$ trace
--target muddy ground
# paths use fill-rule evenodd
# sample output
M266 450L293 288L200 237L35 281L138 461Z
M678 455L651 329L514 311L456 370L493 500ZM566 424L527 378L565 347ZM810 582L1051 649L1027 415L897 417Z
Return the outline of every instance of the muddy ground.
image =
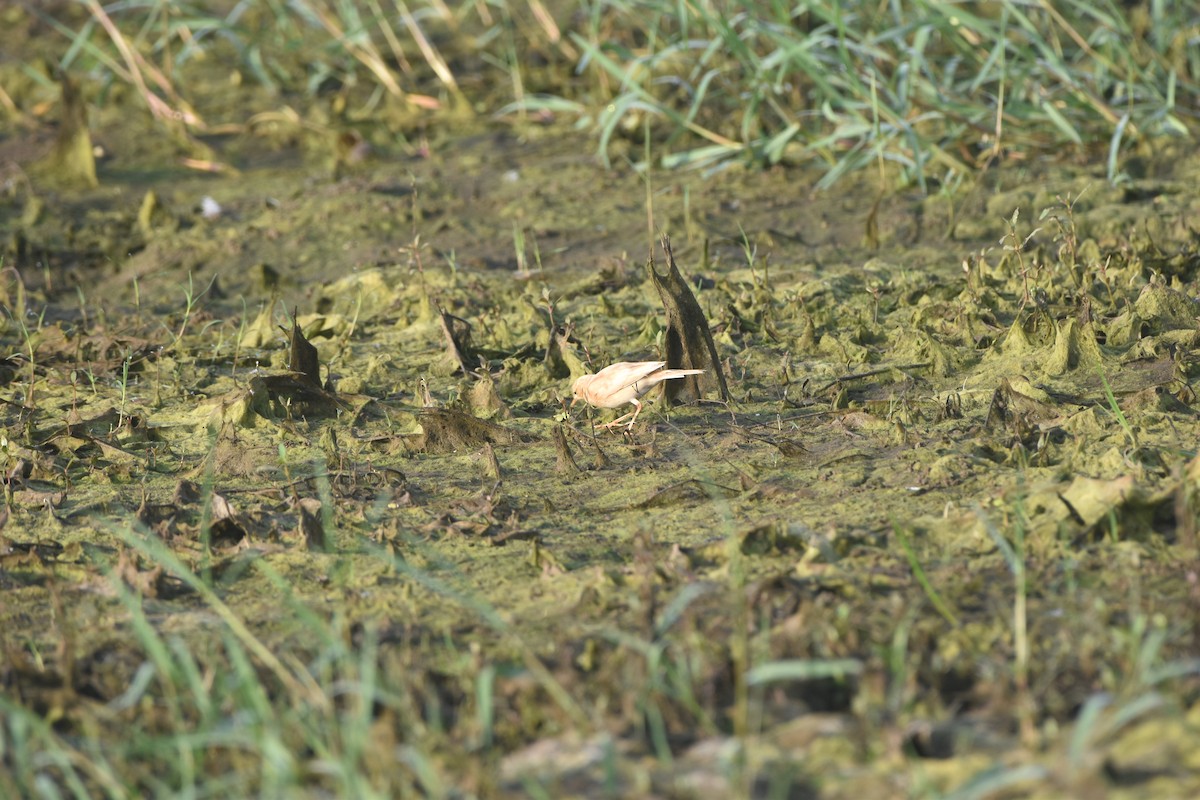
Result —
M54 145L51 118L10 119L0 134L3 439L6 509L0 543L1 686L7 703L50 723L66 740L181 736L211 719L172 711L167 680L152 679L127 703L154 640L191 651L202 674L226 669L235 640L245 645L271 704L294 702L286 675L321 675L332 642L376 656L378 680L400 701L378 702L358 766L380 792L421 784L403 748L425 753L444 793L651 796L977 796L1178 797L1200 795L1200 703L1197 698L1200 314L1200 155L1181 142L1133 153L1117 186L1107 180L1101 153L998 161L974 180L925 195L871 174L817 193L815 168L731 166L712 174L634 170L640 141L605 168L592 140L563 121L436 116L405 134L294 124L285 117L201 141L229 171L205 175L178 163L179 142L113 100L91 112L98 187L63 186L43 157ZM667 232L708 322L732 396L672 406L653 401L629 434L598 429L615 412L567 407L573 378L616 361L662 358L667 317L646 265L666 266L658 233ZM172 751L114 747L119 783L144 789ZM250 792L264 779L235 751L202 747L208 769ZM313 789L329 785L298 729L291 755ZM289 370L304 339L316 346L319 383ZM30 777L9 749L0 759L13 787ZM235 618L279 665L231 632Z

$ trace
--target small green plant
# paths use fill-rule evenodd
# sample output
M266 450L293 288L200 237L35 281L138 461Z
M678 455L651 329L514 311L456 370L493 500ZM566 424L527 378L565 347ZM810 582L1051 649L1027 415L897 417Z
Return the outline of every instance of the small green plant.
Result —
M128 399L129 377L129 371L132 361L132 355L128 355L122 360L121 375L118 381L118 385L120 390L120 400L118 408L118 413L119 425L124 425L127 416L126 411Z
M1000 241L1002 248L1016 261L1018 273L1022 281L1022 297L1020 306L1022 310L1033 300L1034 294L1030 288L1030 278L1031 274L1036 278L1040 272L1040 265L1035 262L1030 264L1026 264L1025 250L1030 240L1040 232L1041 228L1036 228L1023 238L1017 232L1020 209L1018 207L1006 221L1008 231Z
M526 277L541 274L543 269L538 245L535 237L527 240L526 230L514 221L512 229L513 233L513 243L516 262L515 274L520 277ZM532 247L533 267L530 266L528 251Z
M1118 422L1126 436L1133 450L1137 450L1139 446L1136 432L1131 425L1117 401L1102 366L1098 366L1097 371L1102 383L1109 410Z
M903 550L910 567L919 584L934 607L951 626L955 627L959 626L959 620L929 580L913 548L907 533L897 520L892 520L893 531Z
M1028 744L1032 744L1036 735L1034 723L1035 706L1030 695L1029 679L1030 669L1030 646L1028 632L1028 584L1025 547L1026 521L1023 505L1017 502L1012 510L1011 541L981 509L976 508L976 515L989 537L1000 552L1013 578L1013 596L1012 619L1014 685L1016 694L1017 714L1023 740Z
M1067 271L1078 291L1084 289L1085 265L1079 265L1079 239L1074 210L1083 192L1072 197L1069 193L1056 198L1056 205L1042 210L1038 220L1053 224L1055 231L1055 238L1059 243L1057 255L1059 261Z
M17 321L24 339L25 351L28 362L28 382L26 388L25 405L30 409L35 408L35 388L37 384L37 357L35 338L35 332L28 328L23 318L18 318ZM40 330L45 312L44 308L41 316L40 314L36 330Z
M185 307L178 331L174 335L174 339L167 349L174 350L179 348L196 307L199 297L195 292L192 273L189 271L187 286L184 290ZM201 295L205 294L216 280L215 274L213 280Z

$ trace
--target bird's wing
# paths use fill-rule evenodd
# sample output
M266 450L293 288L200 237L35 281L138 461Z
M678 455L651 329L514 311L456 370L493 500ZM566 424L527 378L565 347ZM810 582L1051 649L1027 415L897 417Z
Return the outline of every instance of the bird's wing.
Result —
M662 368L666 362L658 361L630 363L628 372L622 376L622 383L621 388L626 388L631 386L644 380Z

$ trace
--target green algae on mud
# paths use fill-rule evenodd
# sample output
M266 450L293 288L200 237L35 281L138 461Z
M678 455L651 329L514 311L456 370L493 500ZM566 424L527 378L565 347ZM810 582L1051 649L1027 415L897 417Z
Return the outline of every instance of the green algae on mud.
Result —
M551 792L701 795L715 785L748 795L775 784L837 796L947 793L993 777L1030 794L1195 794L1196 692L1197 350L1196 156L1181 154L1114 190L1095 168L1003 166L960 195L903 196L871 212L878 187L853 181L839 196L799 192L799 171L730 169L713 177L652 175L655 222L672 233L730 380L734 402L650 408L631 437L600 434L562 407L579 370L662 352L664 315L641 258L645 186L632 170L600 171L570 131L480 126L441 139L426 158L389 153L341 177L271 168L151 187L176 223L138 222L148 187L105 172L95 193L52 196L53 213L5 217L4 338L6 520L0 552L4 708L52 743L82 734L114 744L83 755L85 785L140 791L187 784L191 758L241 793L346 789L358 773L374 791ZM287 312L293 305L339 403L307 405L288 392ZM5 759L19 787L70 772ZM448 352L443 312L470 323L470 346ZM207 193L226 210L213 220L193 210ZM513 227L538 248L517 258Z

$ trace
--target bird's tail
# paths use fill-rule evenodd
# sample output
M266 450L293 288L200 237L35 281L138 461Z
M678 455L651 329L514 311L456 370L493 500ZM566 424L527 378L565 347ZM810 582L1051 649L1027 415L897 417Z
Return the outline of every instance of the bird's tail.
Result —
M678 378L693 375L702 374L705 370L697 369L665 369L655 373L655 377L660 377L664 380Z

